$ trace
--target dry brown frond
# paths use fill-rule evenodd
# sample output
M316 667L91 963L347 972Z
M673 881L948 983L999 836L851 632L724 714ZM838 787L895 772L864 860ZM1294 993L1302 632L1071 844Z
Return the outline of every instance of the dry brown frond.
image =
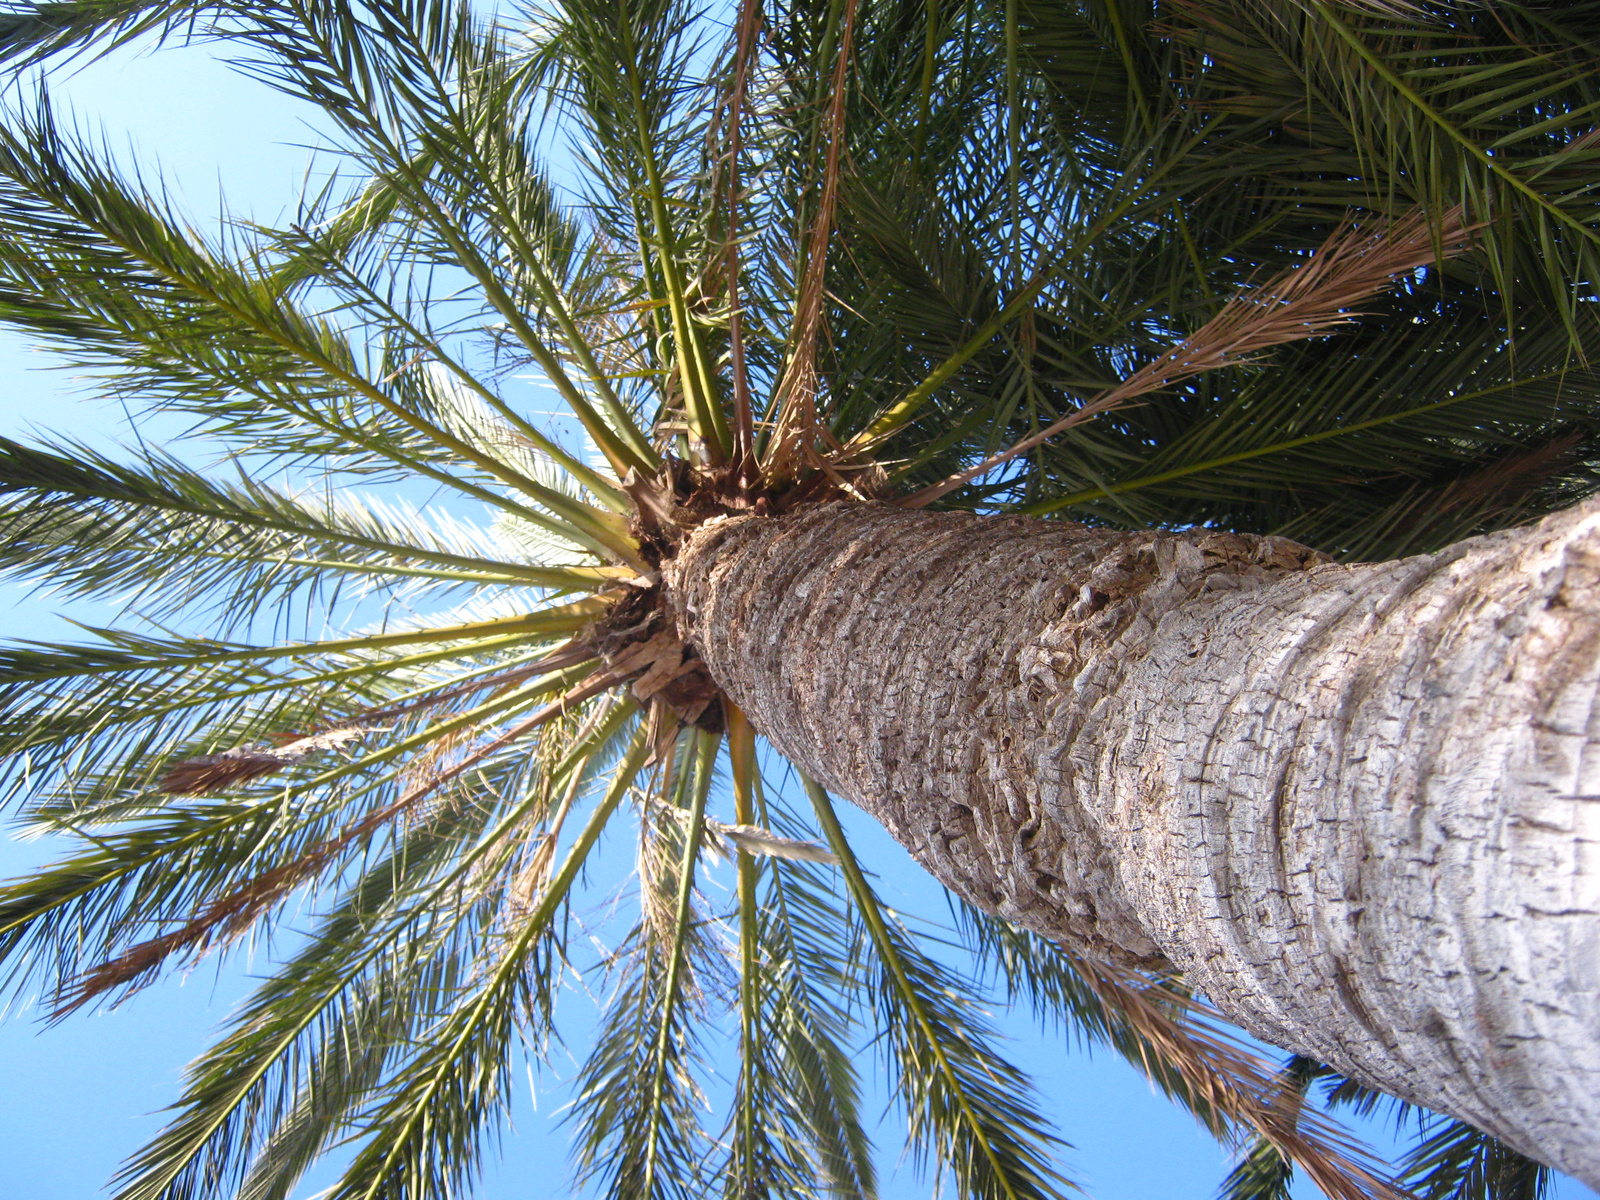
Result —
M308 736L296 737L276 749L258 747L241 747L216 755L202 756L180 761L172 766L156 787L165 794L188 795L210 794L286 768L316 751L338 748L371 732L382 732L381 728L369 726L344 726Z
M158 785L158 791L179 795L203 795L221 791L277 771L288 765L282 757L271 751L251 748L237 748L219 755L203 756L182 761L170 768Z
M685 830L685 811L676 806L674 791L680 801L691 783L693 754L680 757L679 735L687 727L664 701L658 698L649 703L653 728L655 769L646 786L637 792L640 804L637 867L642 924L656 945L670 945L676 922L675 882L681 861L667 832Z
M358 834L346 833L314 848L298 859L265 872L214 901L177 929L141 943L80 975L58 998L52 1017L58 1020L101 995L119 988L135 991L148 984L171 956L184 951L195 962L213 947L229 943L246 932L265 911L324 870L338 851ZM373 826L392 815L398 804L382 809L371 818Z
M1494 516L1502 519L1515 510L1536 487L1575 461L1575 451L1585 438L1581 432L1571 431L1559 434L1544 445L1526 452L1498 459L1437 489L1418 484L1409 489L1390 527L1394 535L1414 535L1438 521L1466 509L1473 521L1482 521Z
M671 820L662 814L668 806L657 801L647 804L643 819L639 822L639 838L636 867L639 880L640 919L651 943L657 945L670 944L672 931L675 926L675 898L672 893L674 863L670 844L663 835L663 825Z
M521 856L503 896L500 923L513 924L531 912L554 867L554 851L562 829L581 787L590 754L574 752L571 748L584 742L615 709L604 700L577 720L578 714L562 714L545 724L533 750L541 766L540 800L516 826L506 831L500 840ZM491 889L502 875L501 864L492 854L485 854L469 876L468 891L485 892ZM551 800L553 782L564 777L567 783L552 817ZM614 692L607 699L622 703L621 694Z
M1584 439L1582 431L1570 431L1557 435L1544 445L1527 452L1502 458L1449 484L1439 496L1436 507L1438 512L1446 512L1472 505L1503 507L1509 505L1574 460L1572 452Z
M433 824L463 798L459 790L462 772L456 763L448 762L451 756L478 736L480 726L473 724L449 732L434 739L407 760L397 779L405 793L419 797L419 802L406 806L397 816L402 832L407 835ZM445 792L446 783L455 782L457 787Z
M1345 223L1305 262L1260 285L1243 289L1200 329L1129 377L1072 413L1004 451L898 502L906 508L923 506L1061 432L1145 395L1207 371L1259 361L1263 351L1286 343L1325 336L1361 315L1358 305L1392 286L1396 279L1467 248L1480 225L1466 226L1460 206L1446 211L1436 222L1420 209L1399 220L1381 222L1377 229Z
M512 920L533 912L539 897L549 880L554 863L554 852L563 827L581 785L583 774L581 767L575 767L559 806L546 827L535 837L533 848L512 880L507 892L505 906Z
M775 392L776 425L762 470L769 481L791 478L816 455L815 443L824 432L817 418L815 405L817 346L823 331L827 252L833 236L844 139L848 70L852 53L857 0L846 0L838 57L834 69L825 160L819 205L811 227L804 272L798 292L791 355Z
M676 740L682 726L681 721L664 702L658 699L649 704L649 728L647 734L651 748L645 765L661 769L670 769L670 761L675 754Z
M1159 1057L1145 1064L1146 1073L1155 1077L1164 1066L1176 1070L1193 1098L1230 1119L1250 1126L1293 1162L1332 1200L1410 1200L1409 1194L1377 1173L1378 1164L1369 1151L1334 1121L1320 1113L1305 1110L1301 1093L1287 1083L1273 1066L1214 1024L1222 1018L1206 1005L1118 966L1068 955L1086 984L1105 1008L1117 1016Z

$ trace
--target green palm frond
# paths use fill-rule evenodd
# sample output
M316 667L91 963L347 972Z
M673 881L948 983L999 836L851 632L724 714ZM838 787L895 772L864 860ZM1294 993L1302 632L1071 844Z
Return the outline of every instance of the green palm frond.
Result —
M536 1041L548 1026L559 953L556 919L595 844L640 769L647 743L637 734L630 752L562 864L530 898L508 896L500 917L506 924L491 937L492 957L481 963L437 1031L424 1040L422 1049L389 1083L389 1096L370 1122L368 1139L339 1184L336 1196L394 1195L425 1196L454 1191L480 1158L475 1143L483 1124L506 1099L504 1080L511 1065L511 1050L520 1025L529 1027Z
M524 747L493 734L467 752L425 763L403 758L407 751L449 746L498 719L518 731L517 716L544 717L551 707L538 705L558 690L560 679L536 681L450 713L417 720L411 733L317 764L286 789L266 788L229 802L175 805L150 776L169 769L173 759L159 754L140 772L118 764L102 778L91 776L82 794L56 798L40 819L83 835L93 848L11 886L0 905L4 956L17 972L52 971L52 993L80 1002L112 989L146 983L174 956L203 949L220 936L225 944L303 885L330 876L374 841L439 804L440 789L468 766L486 785L518 778L528 769ZM322 793L327 799L313 807L295 804L296 796ZM97 825L110 827L102 834L88 833Z
M447 1146L472 1147L493 1115L497 1093L491 1084L466 1118L437 1126L421 1118L477 1070L503 1071L507 1032L494 1002L545 1004L539 974L519 971L525 955L553 952L558 916L586 856L621 801L640 765L646 741L636 729L632 744L561 867L533 891L507 891L507 870L524 846L519 835L548 812L550 789L498 787L504 808L472 803L465 795L412 824L393 856L374 862L300 955L265 985L235 1022L235 1031L195 1067L178 1119L123 1173L121 1197L195 1197L223 1172L243 1173L260 1135L294 1112L295 1092L279 1085L295 1078L336 1032L341 1015L390 980L394 1024L372 1026L380 1041L363 1052L389 1055L411 1046L410 1058L385 1074L381 1092L391 1101L345 1178L352 1195L384 1178L414 1187L433 1172L471 1171L472 1153L450 1162L437 1157ZM597 763L621 730L605 720L589 732L587 753L551 774L554 779ZM351 1093L343 1110L325 1119L345 1123L359 1118L372 1095ZM315 1097L316 1076L302 1080L299 1095ZM261 1113L260 1104L275 1095L277 1112ZM421 1038L432 1027L445 1036Z
M1553 1174L1549 1168L1522 1155L1486 1133L1459 1122L1439 1121L1422 1126L1418 1142L1402 1159L1400 1164L1416 1195L1426 1200L1541 1200L1553 1190Z
M130 595L155 615L207 603L242 613L285 601L305 589L366 581L392 585L436 578L442 585L523 586L590 591L606 586L618 573L585 564L585 550L553 518L527 509L506 514L508 538L499 539L444 516L434 518L354 491L290 494L247 478L227 484L154 451L136 466L120 463L80 446L26 446L0 439L0 495L6 495L4 565L13 571L48 574L55 585L78 595Z
M1049 1164L1057 1143L1034 1104L1025 1077L991 1049L983 1017L957 992L957 981L922 952L875 895L855 859L824 790L805 779L820 824L841 864L847 885L875 952L878 983L870 985L898 1075L901 1098L910 1118L912 1144L923 1158L951 1171L961 1194L1012 1199L1058 1196L1066 1183Z
M821 1186L834 1196L864 1198L877 1194L870 1145L859 1111L858 1080L849 1049L850 1021L838 1006L835 990L849 984L851 970L834 936L842 918L826 885L805 867L772 863L749 871L768 876L766 892L759 892L755 923L741 923L741 936L749 938L749 965L742 968L741 987L749 991L752 1010L741 1030L740 1074L729 1136L732 1145L726 1177L728 1195L815 1196Z
M42 62L60 54L82 54L93 45L100 56L152 32L160 41L177 35L192 36L199 32L209 32L209 19L225 11L225 5L191 0L56 0L45 3L8 3L0 12L0 57L18 67Z
M1250 374L1237 387L1222 389L1203 379L1154 405L1120 414L1117 422L1066 435L1043 453L1045 471L1058 472L1055 498L1023 507L1027 512L1071 511L1121 525L1164 524L1180 506L1187 515L1285 534L1363 558L1447 543L1528 502L1554 505L1583 487L1582 446L1591 433L1593 382L1559 328L1536 320L1511 344L1467 338L1463 330L1493 325L1481 308L1461 314L1466 320L1434 323L1426 334L1400 337L1395 327L1416 301L1404 295L1393 302L1395 324L1374 319L1345 339L1280 352L1271 370ZM1360 502L1383 514L1404 505L1404 537L1361 543L1347 505L1351 483L1362 484ZM1569 440L1571 444L1495 487L1472 490L1461 484L1492 461ZM1456 484L1454 521L1418 506L1417 490L1439 492ZM1262 505L1253 511L1246 498L1254 494Z
M592 1051L580 1074L573 1117L579 1128L579 1177L601 1179L612 1194L652 1199L697 1193L707 1138L700 1121L701 1093L696 1079L701 1063L696 1009L703 1008L703 974L710 951L703 919L696 913L696 867L702 850L705 812L717 742L702 732L685 734L663 773L664 811L642 815L640 856L641 920L623 941L619 981Z
M805 860L754 856L742 850L736 854L738 878L739 956L739 1077L730 1116L728 1165L724 1174L726 1196L817 1196L819 1183L834 1197L863 1200L876 1194L876 1175L859 1109L859 1082L849 1053L850 1015L840 1002L859 978L859 929L853 930L822 872ZM807 835L812 832L776 801L769 803L749 722L729 706L729 746L737 819L778 832Z
M493 33L464 5L440 2L402 11L374 5L369 24L341 5L315 3L262 6L242 37L261 51L250 67L268 82L317 105L347 133L357 161L394 191L412 218L406 231L423 254L464 271L531 361L549 378L618 471L653 468L656 456L588 345L572 314L557 261L570 257L570 230L562 229L532 151L527 112L512 108L521 90ZM596 410L539 324L549 323L560 334L562 351L578 360L600 403ZM510 278L497 264L503 258L518 262L523 271ZM328 60L348 64L347 72L335 74L315 68ZM416 159L426 153L432 169L423 173Z

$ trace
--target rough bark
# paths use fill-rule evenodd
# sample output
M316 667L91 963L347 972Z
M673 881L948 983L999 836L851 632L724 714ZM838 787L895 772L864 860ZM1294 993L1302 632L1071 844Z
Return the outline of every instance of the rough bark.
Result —
M1600 1188L1600 504L1588 504L1528 529L1471 540L1437 554L1381 564L1339 566L1284 540L1202 532L1121 534L1058 523L835 505L775 518L728 518L700 528L667 572L678 621L720 685L783 754L876 817L937 877L977 905L1104 959L1179 970L1226 1014L1263 1039L1324 1061L1364 1083L1475 1124L1529 1155Z

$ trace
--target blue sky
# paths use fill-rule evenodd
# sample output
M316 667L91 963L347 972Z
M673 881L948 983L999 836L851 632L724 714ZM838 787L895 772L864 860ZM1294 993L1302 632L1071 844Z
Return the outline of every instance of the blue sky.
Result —
M204 1047L209 1031L246 993L266 954L259 951L160 985L119 1010L80 1016L48 1030L27 1009L12 1009L0 1032L0 1200L81 1200L98 1195L119 1161L160 1128L159 1110L176 1097L182 1065ZM271 220L296 197L317 132L307 112L195 50L168 50L152 56L124 52L55 85L85 123L102 125L113 148L148 172L158 162L199 228L215 227L222 192L234 212ZM1212 1195L1228 1166L1223 1152L1180 1111L1157 1098L1136 1072L1107 1056L1089 1057L1019 1015L997 1012L996 1019L1015 1041L1014 1058L1033 1069L1062 1134L1075 1146L1061 1156L1064 1170L1098 1200L1201 1200ZM98 400L13 335L0 332L0 433L15 437L31 429L55 429L97 441L127 441L130 432L121 409ZM515 1121L480 1193L487 1200L561 1193L565 1173L565 1136L553 1121L567 1097L548 1078L519 1092ZM859 818L853 831L889 902L905 911L943 912L936 888L882 832ZM61 613L92 620L103 615L0 584L0 634L19 637L72 637ZM888 1199L929 1195L906 1164L891 1175L904 1134L891 1119L878 1133ZM0 876L11 876L49 856L50 847L0 838ZM1564 1179L1559 1200L1592 1197L1588 1189ZM308 1197L331 1180L325 1172L307 1180L298 1196ZM1380 1128L1364 1131L1378 1143L1386 1140Z

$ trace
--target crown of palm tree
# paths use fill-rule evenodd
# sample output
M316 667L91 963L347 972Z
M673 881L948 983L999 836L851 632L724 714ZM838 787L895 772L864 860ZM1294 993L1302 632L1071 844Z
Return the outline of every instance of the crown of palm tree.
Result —
M79 0L11 8L0 37L18 67L151 35L214 39L240 68L320 107L338 131L338 163L281 226L232 223L220 240L196 235L150 178L129 177L56 117L42 83L0 130L0 316L92 373L110 394L192 420L195 442L113 458L76 444L0 442L0 563L73 595L128 598L130 622L79 645L11 646L0 659L0 748L25 823L81 840L78 853L3 892L0 941L15 987L41 987L61 1012L122 995L272 923L292 897L315 896L317 924L192 1069L174 1119L119 1177L119 1200L284 1196L325 1148L358 1140L337 1197L442 1197L467 1187L506 1104L513 1058L556 1040L562 980L589 966L574 938L616 874L586 875L625 826L638 851L630 912L599 962L609 996L576 1087L577 1173L626 1196L874 1194L852 1045L877 1039L920 1155L971 1196L1059 1195L1053 1132L976 1006L986 976L1127 1056L1220 1136L1260 1137L1227 1186L1235 1198L1285 1196L1293 1159L1332 1195L1385 1195L1390 1185L1300 1099L1322 1068L1300 1059L1274 1076L1173 980L1113 971L972 909L957 924L972 970L952 967L876 896L822 789L804 780L804 812L674 621L661 569L706 522L833 501L1072 517L1113 528L1200 524L1289 536L1343 558L1400 555L1564 507L1595 485L1595 311L1599 6L1333 3L794 0L702 10L669 0L569 0L495 21L453 0L278 0L248 4ZM1404 1165L1429 1195L1536 1195L1547 1176L1482 1133L1448 1123ZM733 1013L737 1080L714 1115L704 1103L711 1028ZM548 383L568 416L541 424L504 386L529 371ZM730 900L696 886L708 853L736 860ZM565 195L542 164L559 145L580 168ZM718 772L731 783L731 821L712 818ZM1377 1100L1334 1079L1335 1100Z

